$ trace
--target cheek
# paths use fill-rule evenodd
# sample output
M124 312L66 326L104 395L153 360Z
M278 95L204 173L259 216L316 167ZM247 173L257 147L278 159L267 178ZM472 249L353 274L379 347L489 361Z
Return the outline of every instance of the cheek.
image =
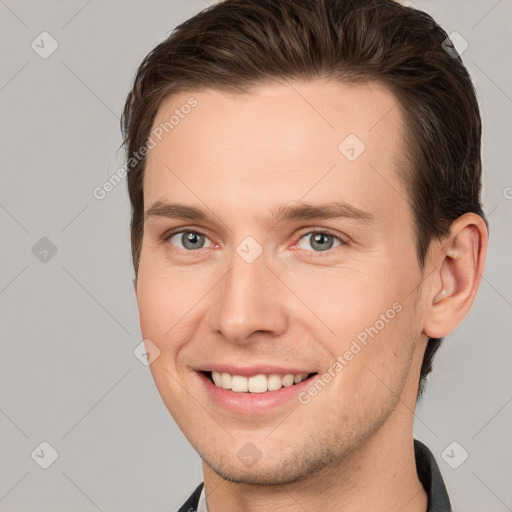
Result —
M314 320L321 329L318 334L325 333L329 338L329 333L335 337L345 339L355 337L362 331L380 321L381 316L389 312L385 319L394 318L396 312L393 306L396 302L402 303L405 299L407 286L404 279L393 278L384 270L377 271L367 268L320 269L308 274L302 273L288 276L288 281L293 283L293 291L300 300L297 307L297 312L301 311L310 319L314 313Z
M330 385L330 391L320 398L317 406L336 422L355 432L362 431L384 420L392 411L403 393L416 345L414 338L415 334L411 326L415 321L415 311L411 304L402 302L389 309L378 309L379 315L363 312L357 317L350 318L345 324L346 330L340 330L339 336L332 336L326 343L333 358L331 366L325 371L334 375Z
M420 333L415 301L415 293L411 293L417 283L417 276L412 265L409 272L405 263L398 270L391 260L385 265L368 265L364 268L345 268L336 270L317 272L315 276L299 275L294 276L294 290L309 311L300 308L307 316L295 314L296 321L306 327L330 355L328 364L333 364L337 360L340 364L330 370L336 375L335 380L340 387L340 397L349 389L356 394L364 394L366 389L375 390L380 387L386 393L377 376L396 387L400 387ZM364 395L365 401L372 397Z
M137 301L139 312L141 330L144 337L152 340L162 349L165 341L172 339L174 332L182 319L190 308L189 304L193 299L193 291L186 281L177 276L173 276L147 261L141 260L137 284Z
M164 282L154 280L139 272L137 288L137 300L140 320L141 330L144 337L154 340L159 340L168 329L172 327L173 313L171 303L171 298L172 294L165 291Z
M159 349L159 354L149 367L156 386L165 404L175 419L188 416L187 409L179 406L187 401L187 394L180 383L178 359L186 340L190 338L190 321L192 304L197 303L197 299L186 281L170 273L168 269L164 271L156 265L147 260L141 259L137 283L137 299L141 332L144 339L149 339Z

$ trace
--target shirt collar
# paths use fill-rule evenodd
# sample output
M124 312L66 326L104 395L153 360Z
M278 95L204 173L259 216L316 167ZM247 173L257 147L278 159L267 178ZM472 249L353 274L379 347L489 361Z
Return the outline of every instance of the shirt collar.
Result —
M418 477L426 491L428 499L428 503L427 512L451 512L451 506L447 491L439 468L435 459L431 451L422 443L415 439L414 444L417 471Z

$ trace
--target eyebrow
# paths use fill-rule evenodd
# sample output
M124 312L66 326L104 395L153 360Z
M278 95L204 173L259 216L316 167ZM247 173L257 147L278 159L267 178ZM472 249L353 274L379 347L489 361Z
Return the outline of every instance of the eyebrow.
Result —
M269 218L269 222L276 224L283 221L302 220L322 220L344 218L356 220L370 225L374 220L374 216L370 213L343 202L339 201L324 204L300 203L288 205L282 205L277 208L272 209ZM157 201L149 207L144 216L145 221L152 217L160 217L172 219L184 219L194 221L205 221L216 217L211 210L208 213L199 208L177 203L166 203L162 201Z

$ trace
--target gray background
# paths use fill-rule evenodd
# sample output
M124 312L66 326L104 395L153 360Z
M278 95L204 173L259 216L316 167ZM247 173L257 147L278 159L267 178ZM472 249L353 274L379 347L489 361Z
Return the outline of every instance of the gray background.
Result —
M205 0L127 1L30 1L0 0L0 117L1 164L0 217L2 233L0 269L0 305L2 313L0 367L0 511L175 511L202 479L200 461L165 409L147 368L132 353L141 340L133 288L129 240L129 204L124 181L100 201L91 193L123 164L118 117L138 64L150 49L182 21L208 5ZM512 178L510 173L512 120L512 74L510 66L512 1L414 1L414 5L430 13L450 33L456 31L470 44L463 56L478 90L484 123L484 208L489 217L491 236L486 271L476 303L466 321L444 342L415 424L415 435L432 449L442 470L456 511L503 511L512 509L512 444L509 431L512 423L511 328ZM59 43L56 51L44 60L30 45L45 30ZM48 470L38 466L50 461L51 449L39 446L46 440L59 454ZM44 50L51 48L51 40L45 39Z

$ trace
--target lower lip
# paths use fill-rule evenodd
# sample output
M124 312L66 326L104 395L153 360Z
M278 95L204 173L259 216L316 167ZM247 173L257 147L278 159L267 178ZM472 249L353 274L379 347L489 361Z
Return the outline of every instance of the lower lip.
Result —
M297 384L287 387L283 387L278 390L261 393L239 392L235 392L218 387L204 373L197 372L210 398L216 403L229 411L248 414L257 414L267 412L284 404L293 400L300 404L297 397L300 392L310 387L319 376L317 374Z

